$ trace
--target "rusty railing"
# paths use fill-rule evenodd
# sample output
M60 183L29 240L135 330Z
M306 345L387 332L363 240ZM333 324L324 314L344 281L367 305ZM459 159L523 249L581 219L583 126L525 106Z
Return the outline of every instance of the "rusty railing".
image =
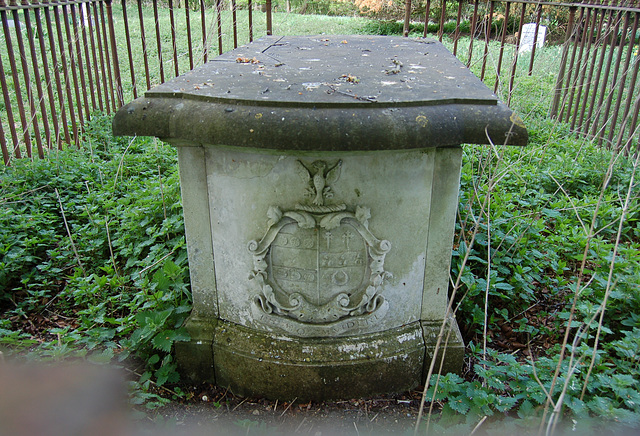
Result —
M141 0L122 0L117 3L110 0L14 1L0 0L0 19L3 31L0 37L0 87L2 94L0 117L0 145L4 163L8 165L15 158L45 156L47 149L61 148L66 144L80 145L82 138L82 126L97 111L110 113L118 109L125 100L136 97L150 87L183 73L204 62L213 54L218 54L252 40L254 36L254 19L252 0L240 7L232 0L229 8L223 8L222 0L214 0L213 7L206 6L204 0L168 0L162 6L155 0L147 4ZM269 23L266 33L270 33L271 13L269 9L261 18ZM160 14L161 7L170 14Z
M609 0L580 3L535 2L524 0L492 1L457 1L457 14L451 17L446 15L447 0L439 0L440 15L436 22L438 39L443 41L445 24L455 22L455 29L447 35L452 41L454 53L469 67L474 59L480 62L479 75L486 82L489 65L494 66L492 84L497 93L500 84L507 80L504 98L510 103L513 97L514 79L524 72L516 70L521 56L528 57L527 75L533 74L538 44L534 43L528 52L522 52L523 26L528 20L534 27L532 41L539 41L543 11L563 9L568 12L568 21L549 115L558 120L570 124L572 130L577 131L601 145L628 153L632 150L638 151L639 133L640 87L637 82L640 57L638 41L639 37L640 1ZM468 34L461 31L465 19L463 8L473 6ZM411 0L406 0L404 35L409 35ZM423 37L427 35L432 0L426 0L424 31ZM490 42L499 45L497 58L488 55ZM480 43L482 52L479 61L474 50ZM510 62L504 56L510 46L513 53ZM461 50L462 41L467 43L466 51Z
M640 3L636 5L625 5L610 7L589 4L571 7L571 14L556 84L553 102L550 113L552 117L570 124L571 128L609 148L631 152L633 141L637 141L633 150L638 151L638 114L640 107L640 90L637 85L638 71L640 64L636 39L639 31Z
M182 0L113 0L33 1L0 0L0 19L3 31L0 37L0 146L5 164L16 158L46 155L47 149L61 148L66 144L81 145L83 124L97 111L110 113L153 86L189 70L218 54L253 40L254 35L273 34L272 0L259 5L253 0L240 4L233 0ZM423 37L430 30L438 38L450 44L454 53L509 103L518 96L514 91L517 76L532 75L540 49L534 42L525 52L523 26L528 22L534 28L528 42L539 40L549 13L562 11L568 18L562 37L561 55L548 114L602 145L628 152L638 149L640 96L638 81L639 59L637 41L640 12L640 2L554 3L523 0L433 0L425 0L422 11L425 23ZM412 2L406 0L404 34L409 35ZM255 13L258 6L265 12Z
M62 147L63 143L79 143L81 126L89 117L92 110L112 110L122 103L122 95L118 91L120 81L112 24L110 3L100 2L87 3L63 2L34 4L26 2L5 4L0 0L0 18L3 30L4 47L0 51L0 82L3 98L4 116L0 118L0 144L5 164L9 163L12 157L19 158L36 154L44 158L45 148ZM8 141L5 133L5 124L9 132ZM10 71L4 71L7 63Z

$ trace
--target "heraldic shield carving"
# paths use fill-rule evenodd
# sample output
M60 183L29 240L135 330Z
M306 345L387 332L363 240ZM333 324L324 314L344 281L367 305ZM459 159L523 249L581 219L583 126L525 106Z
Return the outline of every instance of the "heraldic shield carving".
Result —
M268 230L260 241L252 240L247 247L253 256L254 268L249 277L258 292L252 301L255 321L267 323L288 332L306 336L336 334L362 328L380 319L387 311L388 305L381 293L383 283L391 274L384 270L384 260L391 247L390 241L377 239L369 230L370 209L358 206L352 211L344 204L326 204L325 199L333 198L331 186L339 178L342 164L340 160L330 166L324 161L316 161L308 166L296 160L297 171L308 186L306 190L307 202L295 206L294 210L284 210L272 205L268 211Z

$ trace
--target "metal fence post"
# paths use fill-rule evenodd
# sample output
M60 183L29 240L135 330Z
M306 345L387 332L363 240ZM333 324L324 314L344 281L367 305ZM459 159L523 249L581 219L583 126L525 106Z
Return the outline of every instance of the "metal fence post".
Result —
M113 61L115 86L116 87L115 91L118 103L118 107L124 106L124 99L122 87L121 74L120 72L118 54L113 20L112 5L112 0L106 0L106 7L111 47L112 45L112 57Z
M559 71L554 89L554 97L549 117L556 118L558 114L563 86L566 66L569 50L569 45L572 37L575 15L577 8L576 6L571 6L570 9L569 21L568 23L563 50L561 58Z
M404 20L403 35L404 37L408 37L410 29L411 6L412 4L411 0L406 0L405 3L405 11Z

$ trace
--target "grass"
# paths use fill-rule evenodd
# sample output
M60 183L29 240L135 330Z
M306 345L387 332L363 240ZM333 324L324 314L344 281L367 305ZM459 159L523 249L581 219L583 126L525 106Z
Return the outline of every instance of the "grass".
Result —
M518 74L512 102L527 124L531 140L526 148L465 146L458 220L451 270L453 303L468 346L465 376L432 377L425 389L425 418L416 423L417 430L470 432L489 415L500 424L518 417L513 426L551 432L559 421L605 429L640 425L640 207L637 158L616 154L570 133L568 126L546 118L561 49L549 47L539 51L533 76ZM72 358L123 365L132 372L131 404L151 409L177 399L188 401L187 387L180 384L170 351L175 342L189 339L181 326L190 309L190 293L175 149L152 138L112 138L109 117L96 113L87 127L84 148L50 152L46 160L17 160L0 170L0 347L6 359L60 361ZM359 20L276 14L275 24L294 30L306 29L353 33L362 28ZM477 46L471 65L478 72L483 47ZM518 71L527 71L528 58L519 59ZM489 61L496 62L496 46L490 43ZM496 78L488 76L485 81L492 86ZM429 420L438 411L438 421Z
M443 406L433 429L471 430L483 416L519 416L523 423L539 422L552 384L556 379L550 410L558 405L558 394L568 380L561 416L594 426L589 416L598 415L606 425L635 425L639 422L640 332L640 231L635 162L584 142L568 134L565 127L540 118L529 119L532 142L527 148L465 146L462 186L451 278L458 284L454 305L468 345L466 379L451 374L427 386L426 402ZM20 160L0 172L0 238L1 256L0 344L6 357L20 360L59 361L74 358L123 364L130 369L133 362L144 362L132 384L131 402L153 407L184 396L188 388L180 384L170 352L173 343L189 338L180 326L191 306L175 150L157 140L113 138L109 133L109 118L96 115L88 130L88 148L53 153L47 160ZM573 325L566 347L562 345L566 326ZM571 358L559 359L563 348Z
M274 34L281 35L298 34L303 28L305 34L356 34L368 19L333 16L301 15L274 11L273 19ZM199 11L192 11L190 15L190 23L192 35L192 50L194 54L194 65L203 63L205 49L209 59L217 55L220 50L218 42L217 25L214 14L208 13L205 34L207 43L203 45L202 28ZM163 66L167 79L174 76L173 50L171 44L169 14L162 10L158 22L162 35L162 50ZM186 36L186 22L183 10L176 10L176 32L179 36L177 47L178 70L181 74L190 70L189 54L189 45ZM233 16L230 11L224 10L221 16L222 53L234 48ZM236 16L238 45L249 43L248 10L238 10ZM155 43L150 45L147 50L151 75L151 85L160 84L158 51ZM266 14L259 11L253 11L254 38L258 38L266 34ZM144 25L147 38L151 38L155 23L152 8L144 8ZM144 76L142 50L134 47L134 66L139 82ZM125 95L132 96L129 65L123 60L121 64L124 81ZM139 24L131 24L132 41L140 41L141 37ZM126 42L123 38L118 43L119 53L127 53ZM114 14L121 17L121 7L114 5ZM127 11L130 16L134 11Z
M214 7L210 5L205 7L204 39L199 9L189 9L190 41L187 37L186 8L176 8L173 15L175 32L177 37L174 51L170 15L167 7L159 7L157 18L149 4L142 7L142 22L145 31L146 45L143 51L141 26L135 2L129 2L126 10L131 44L131 60L125 37L116 37L124 100L128 101L134 97L134 82L136 87L136 95L141 95L147 88L145 61L148 65L150 87L201 64L205 58L210 59L220 51L228 51L234 47L234 16L226 5L220 13L220 33L222 44L218 40L218 17ZM58 145L54 134L63 134L64 126L71 130L71 142L82 142L81 135L75 138L71 121L64 123L60 116L59 101L63 99L67 108L66 113L70 118L69 99L77 115L85 100L90 101L92 110L98 110L99 102L93 102L92 98L101 95L94 92L86 92L90 79L85 76L85 84L69 79L72 90L68 96L65 90L65 76L61 77L61 91L56 87L54 78L50 84L44 80L43 57L40 48L40 40L37 36L33 39L41 80L37 81L30 59L25 60L30 71L35 116L34 120L29 109L23 124L17 108L17 99L8 54L2 56L9 95L8 103L0 100L0 121L7 137L10 137L10 127L17 126L16 139L17 145L22 154L27 154L21 124L28 126L27 137L36 145L36 136L33 131L37 124L41 133L37 138L44 135L44 123L37 84L42 85L42 101L53 138L52 146ZM497 93L506 101L512 91L515 104L522 100L517 89L521 80L543 80L545 94L540 95L538 110L546 113L549 108L547 103L557 74L561 51L560 46L549 46L537 51L533 76L528 76L530 57L528 53L520 55L517 62L515 90L509 90L514 45L506 44L499 78L495 77L500 47L496 41L490 41L487 48L487 67L483 75L482 66L485 55L485 43L479 39L474 40L472 57L468 57L470 40L467 35L458 42L457 55L492 88L498 82ZM273 17L273 32L278 35L303 34L401 34L403 23L396 21L382 21L359 17L309 15L281 12L283 5L277 5ZM236 11L237 37L238 45L249 42L249 11L241 7ZM257 9L253 13L254 39L266 34L266 14ZM113 4L115 35L125 35L125 29L122 3ZM17 78L23 100L28 108L29 100L19 54L16 50ZM53 63L49 44L49 35L57 42L55 24L50 35L45 24L42 41L47 48L49 66ZM113 78L100 72L100 78L95 79L96 66L92 65L92 81L99 83L107 91ZM444 44L453 50L454 22L450 21L445 27ZM413 23L410 37L422 36L422 23ZM606 97L617 98L618 86L610 83ZM22 35L28 54L31 45L26 31ZM434 37L439 29L433 22L429 27L430 35ZM618 127L630 122L619 118L615 121ZM8 119L7 103L12 108L13 120ZM18 45L16 34L11 32L14 48ZM58 47L55 51L59 60L63 57ZM469 29L466 21L462 27L463 34ZM113 64L112 59L104 59L106 65ZM53 92L49 103L48 86ZM308 5L319 8L323 2ZM632 77L630 73L626 78L628 86ZM634 139L629 146L634 147L638 142ZM70 68L70 57L67 52L67 63ZM336 13L340 8L337 3L334 7ZM88 30L79 25L78 31ZM621 59L627 55L624 48ZM17 16L24 21L22 13ZM294 8L303 6L296 3ZM612 82L612 74L607 79Z

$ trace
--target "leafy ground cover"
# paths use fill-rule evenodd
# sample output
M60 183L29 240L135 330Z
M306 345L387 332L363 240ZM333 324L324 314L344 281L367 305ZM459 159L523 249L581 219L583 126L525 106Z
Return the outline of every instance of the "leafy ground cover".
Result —
M465 146L458 226L451 279L458 284L454 301L468 347L465 376L433 377L425 397L440 415L436 428L471 429L485 416L522 418L515 422L530 426L532 418L540 421L548 397L552 400L547 419L559 403L558 412L567 419L592 424L588 416L605 417L607 424L636 425L640 422L638 382L640 375L640 238L638 187L633 174L638 162L574 139L564 128L546 120L533 118L528 121L533 143L524 149ZM188 274L175 150L151 138L111 138L108 117L96 116L88 129L85 149L60 151L46 160L20 160L0 173L0 314L0 344L6 359L60 361L71 358L122 365L131 375L131 402L145 410L157 409L183 423L206 402L212 414L235 410L233 425L260 426L260 416L270 410L277 426L277 405L264 401L238 398L218 387L181 385L170 353L173 342L189 338L180 327L190 308ZM279 405L290 413L315 413L316 418L342 412L370 420L377 412L407 428L414 424L422 395L416 391L399 396L322 405ZM563 347L566 326L570 324L569 335Z
M175 149L152 138L112 138L109 118L97 113L87 128L84 148L52 152L47 160L18 160L0 170L0 360L50 362L77 360L121 366L129 375L130 403L147 417L168 426L225 424L241 432L317 432L328 418L337 431L356 433L365 430L411 431L422 412L417 428L434 432L469 433L478 427L485 431L552 432L556 424L569 431L636 428L640 423L640 208L637 174L638 158L618 155L572 135L565 126L546 119L547 98L554 79L550 65L560 54L556 47L541 52L535 76L518 79L513 103L525 119L531 138L526 148L465 146L458 221L451 270L453 307L468 345L464 375L431 376L426 389L394 396L317 404L279 403L237 397L225 389L208 385L191 386L181 383L170 352L175 342L189 339L181 326L190 309L189 281Z

